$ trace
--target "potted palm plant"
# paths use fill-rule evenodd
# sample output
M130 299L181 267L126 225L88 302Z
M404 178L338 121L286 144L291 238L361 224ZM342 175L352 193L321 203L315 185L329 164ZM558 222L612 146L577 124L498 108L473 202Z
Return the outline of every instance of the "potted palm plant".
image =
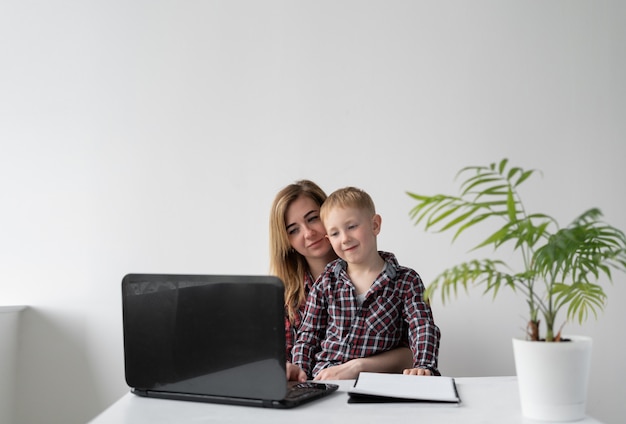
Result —
M479 286L496 296L501 287L509 287L524 297L528 307L528 321L525 337L512 339L523 415L533 419L568 421L582 418L585 414L586 394L592 339L580 336L563 336L563 324L558 321L561 313L566 311L564 322L575 320L582 323L604 309L607 297L600 283L604 278L612 282L612 270L626 271L626 238L623 232L603 221L601 211L596 208L588 209L564 228L548 214L528 212L518 192L519 187L537 171L510 166L507 158L487 166L471 166L461 169L456 178L462 177L458 195L425 195L407 192L417 203L409 213L415 225L423 225L426 231L453 232L453 242L468 229L489 223L496 225L485 239L476 245L473 250L490 247L496 251L507 246L519 254L518 270L498 258L475 259L450 267L439 274L426 289L426 297L430 298L440 289L443 303L461 288ZM580 364L566 365L568 357L580 360ZM556 398L550 399L550 389L555 391ZM574 399L565 399L570 391ZM580 382L571 380L580 376Z

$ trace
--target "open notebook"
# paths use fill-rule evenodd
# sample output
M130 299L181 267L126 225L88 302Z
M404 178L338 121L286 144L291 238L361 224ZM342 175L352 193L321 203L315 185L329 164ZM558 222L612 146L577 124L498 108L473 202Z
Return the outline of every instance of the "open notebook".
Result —
M461 401L458 394L454 378L445 376L422 376L361 372L355 382L354 387L349 390L349 403L401 402L420 402L458 405Z
M307 401L328 395L337 389L337 385L308 382L299 384L288 384L285 370L284 285L277 277L268 276L139 274L127 274L122 281L122 293L125 375L127 383L136 395L151 397L279 408L291 408Z

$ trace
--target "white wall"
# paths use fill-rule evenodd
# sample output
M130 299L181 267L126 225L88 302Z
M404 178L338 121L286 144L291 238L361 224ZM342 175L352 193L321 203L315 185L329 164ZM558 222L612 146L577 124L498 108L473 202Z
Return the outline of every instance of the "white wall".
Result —
M549 213L566 223L591 206L600 206L609 222L626 229L626 204L624 200L626 113L625 5L617 1L311 1L5 0L0 7L0 303L32 305L23 315L17 410L20 423L84 423L128 391L124 381L119 281L126 272L267 273L267 219L270 204L277 189L299 178L312 178L329 191L344 185L357 185L371 192L384 219L378 247L395 252L402 263L417 269L427 284L439 271L461 259L475 239L450 246L450 237L426 234L409 222L407 190L425 193L454 190L453 174L464 165L489 163L506 156L519 165L544 171L524 189L529 209ZM444 373L455 376L513 375L511 337L520 335L525 322L523 301L505 291L495 303L476 291L445 305L434 303L436 319L443 331L440 365ZM595 340L588 413L610 424L626 414L623 383L614 377L626 375L623 354L625 275L616 275L605 313L581 328L568 324L566 332L591 335Z

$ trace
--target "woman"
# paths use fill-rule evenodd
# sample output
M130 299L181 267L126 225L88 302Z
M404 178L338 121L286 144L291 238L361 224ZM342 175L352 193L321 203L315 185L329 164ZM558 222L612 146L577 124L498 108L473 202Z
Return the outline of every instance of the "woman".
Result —
M285 321L287 358L291 359L291 349L295 340L296 332L302 318L306 297L313 284L328 263L338 257L332 249L319 215L320 207L327 197L323 190L310 180L301 180L287 186L277 193L270 212L270 271L285 283L285 301L286 317ZM401 347L371 357L354 359L343 364L325 369L315 377L319 380L355 379L361 371L380 372L399 372L412 367L412 355L409 347ZM289 379L303 381L307 378L299 368L287 363L287 375Z

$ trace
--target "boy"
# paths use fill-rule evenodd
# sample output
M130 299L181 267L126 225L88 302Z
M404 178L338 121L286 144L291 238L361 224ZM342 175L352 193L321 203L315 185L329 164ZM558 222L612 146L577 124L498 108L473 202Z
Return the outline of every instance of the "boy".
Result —
M376 238L380 231L381 217L376 213L373 201L367 193L352 186L334 191L321 206L320 215L332 246L339 258L329 264L309 293L305 312L292 353L293 364L299 366L288 371L293 379L304 380L304 373L309 378L320 379L331 378L330 368L356 358L368 357L398 347L408 339L413 355L413 368L404 370L404 374L425 375L439 375L437 366L440 332L433 319L429 305L423 299L424 287L418 274L412 269L400 266L392 253L378 252Z

